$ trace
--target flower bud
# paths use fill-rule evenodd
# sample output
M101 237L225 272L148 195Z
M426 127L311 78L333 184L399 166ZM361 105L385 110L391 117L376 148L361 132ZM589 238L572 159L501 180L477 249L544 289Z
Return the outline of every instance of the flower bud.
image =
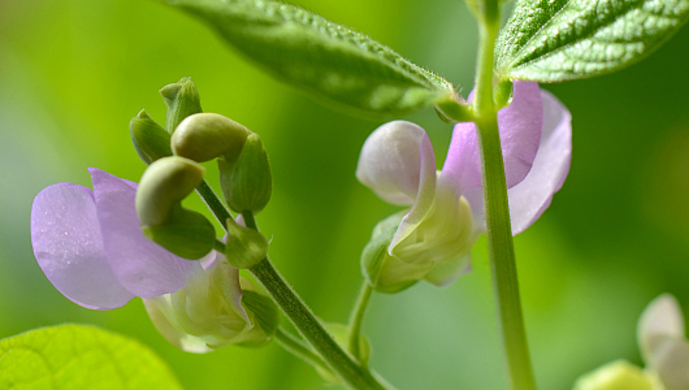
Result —
M213 248L215 237L215 232L211 223L202 215L181 206L181 201L199 185L203 178L204 168L195 162L184 158L174 156L160 159L149 166L142 177L136 195L136 208L138 217L142 225L142 230L147 237L178 256L188 259L198 259L204 256Z
M141 110L138 115L131 120L129 126L131 138L134 145L135 149L141 160L150 165L155 160L172 155L170 144L170 136L161 125L156 122L147 114L145 110Z
M223 194L230 208L237 212L251 211L258 214L269 202L272 191L272 177L268 157L260 138L255 132L247 137L235 165L227 160L218 160L220 171L220 181Z
M143 300L152 321L161 334L171 343L184 351L196 353L206 353L231 344L252 347L264 345L271 339L277 328L279 319L277 307L269 298L261 294L249 280L239 277L238 270L230 266L220 254L214 261L200 266L190 275L184 288L174 293Z
M246 269L251 268L266 257L268 249L268 241L261 233L256 230L244 227L238 224L232 218L227 219L228 233L226 244L225 256L233 267L240 269Z
M166 125L168 132L172 134L180 123L188 116L202 112L199 93L193 81L189 78L182 78L176 83L167 85L159 91L162 96L167 107Z
M242 125L222 115L211 113L201 113L192 115L183 120L177 128L172 137L171 143L174 154L183 157L199 162L209 161L218 157L222 157L229 161L234 162L240 153L247 137L252 132Z
M574 390L655 390L653 378L652 378L640 368L633 365L625 361L619 360L607 364L594 371L583 376L578 379L574 386Z

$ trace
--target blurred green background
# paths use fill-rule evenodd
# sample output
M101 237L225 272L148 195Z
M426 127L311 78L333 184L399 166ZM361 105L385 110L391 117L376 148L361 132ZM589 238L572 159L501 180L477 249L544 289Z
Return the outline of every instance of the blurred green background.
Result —
M205 355L186 354L172 347L154 330L138 298L117 311L93 312L71 303L53 288L35 262L30 244L29 218L32 199L44 186L65 181L91 186L86 167L97 167L124 178L137 181L145 168L131 147L127 125L142 107L164 123L164 105L156 90L187 75L193 78L200 89L204 110L227 115L260 134L269 152L274 173L274 199L257 220L272 239L271 252L274 262L318 315L329 321L345 322L360 285L359 254L376 222L395 211L355 180L354 173L360 147L368 134L383 122L352 118L322 105L266 75L222 44L204 25L156 2L139 0L1 0L0 5L0 339L36 327L67 322L90 323L134 337L155 349L171 366L187 389L320 389L321 381L311 368L274 344L259 350L230 347ZM636 320L647 302L662 292L674 293L689 312L689 96L689 28L685 28L658 52L640 64L611 76L547 87L572 111L574 154L570 177L544 217L515 240L527 328L540 389L569 389L577 376L618 357L641 364L635 340ZM373 367L401 389L505 389L506 383L487 264L484 238L474 249L474 271L444 290L422 284L396 296L374 296L364 330L374 344ZM419 64L429 67L470 92L475 58L476 25L461 1L369 0L300 0L295 3L366 33ZM440 166L452 131L429 110L406 118L425 126L433 141ZM201 210L198 198L188 204Z

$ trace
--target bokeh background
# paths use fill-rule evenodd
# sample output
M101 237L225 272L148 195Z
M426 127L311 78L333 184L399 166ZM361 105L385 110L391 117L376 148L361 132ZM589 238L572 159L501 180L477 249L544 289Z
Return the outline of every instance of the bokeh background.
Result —
M138 299L115 311L95 312L74 305L55 290L37 266L30 246L29 218L32 199L44 186L65 181L91 186L86 167L96 167L136 182L145 168L130 144L127 122L143 107L163 123L165 110L157 89L190 75L200 88L204 110L228 115L260 134L270 154L274 175L274 199L257 220L273 241L270 250L275 263L317 314L329 321L345 322L360 286L359 254L376 222L396 211L356 181L354 174L358 153L367 135L385 120L356 119L320 104L271 78L221 43L205 26L157 2L141 0L1 0L0 5L0 339L33 328L67 322L94 324L142 340L166 360L187 389L318 389L324 386L311 368L274 344L259 350L230 347L205 355L186 354L172 347L155 331ZM636 320L648 301L664 291L675 294L689 313L689 75L689 28L684 29L650 59L611 76L547 87L572 111L574 152L571 174L549 210L530 230L515 238L527 329L540 389L568 389L579 375L613 359L624 358L641 365L635 338ZM484 238L474 249L474 271L443 290L422 284L395 296L374 295L364 330L374 345L373 367L401 389L505 389L506 382L488 270ZM470 91L475 58L476 26L462 1L371 0L300 0L295 3L364 32L461 86L465 95ZM407 117L428 129L441 165L452 131L429 110ZM199 199L191 199L188 205L202 209Z

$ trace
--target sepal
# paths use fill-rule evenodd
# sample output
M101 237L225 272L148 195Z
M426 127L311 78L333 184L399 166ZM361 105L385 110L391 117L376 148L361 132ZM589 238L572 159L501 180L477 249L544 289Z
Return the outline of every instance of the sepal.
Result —
M277 330L279 323L279 314L278 309L274 302L268 297L256 291L248 290L244 290L242 296L242 302L252 320L255 337L249 340L239 343L240 346L256 348L264 346L271 340ZM260 334L264 335L261 338Z
M395 214L378 223L374 229L371 239L362 252L361 261L362 271L367 281L376 291L386 293L394 293L399 292L415 284L419 280L407 280L392 284L388 283L387 275L384 275L384 270L388 270L389 263L393 260L388 252L388 248L405 213L404 211Z

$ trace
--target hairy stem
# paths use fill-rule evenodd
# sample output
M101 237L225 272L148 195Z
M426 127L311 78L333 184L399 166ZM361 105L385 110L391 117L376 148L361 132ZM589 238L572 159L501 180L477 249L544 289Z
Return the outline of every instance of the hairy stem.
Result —
M498 31L498 7L497 0L486 0L479 14L479 29L480 41L476 82L475 111L481 155L488 242L490 255L490 263L500 327L509 373L511 390L536 390L526 336L521 307L509 208L505 171L497 119L497 108L493 98L493 78L494 46Z
M196 189L197 193L198 193L211 211L224 228L227 229L227 219L231 218L231 214L227 210L213 190L204 179Z
M296 337L286 331L281 327L279 327L275 334L276 341L285 349L315 367L319 367L326 370L330 371L330 369L320 356L317 354L309 347Z

